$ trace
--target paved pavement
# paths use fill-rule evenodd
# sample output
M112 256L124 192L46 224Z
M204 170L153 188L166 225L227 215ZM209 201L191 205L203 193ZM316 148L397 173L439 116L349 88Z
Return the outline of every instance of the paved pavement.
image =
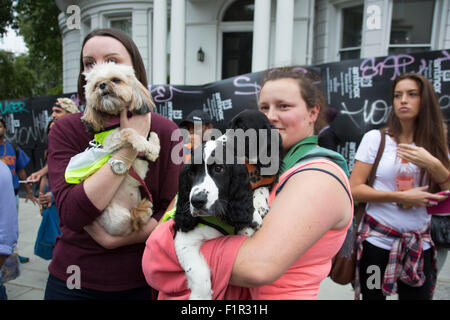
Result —
M30 202L27 203L21 198L19 210L19 235L18 250L21 255L30 258L30 262L21 265L22 269L22 273L17 279L6 284L7 293L10 300L42 300L48 275L48 266L49 262L33 254L35 240L41 220L39 209ZM343 286L335 284L328 278L322 282L320 291L318 297L319 300L353 300L353 291L350 285ZM438 277L438 281L434 298L436 300L450 300L450 257L446 262ZM396 295L387 299L397 300Z

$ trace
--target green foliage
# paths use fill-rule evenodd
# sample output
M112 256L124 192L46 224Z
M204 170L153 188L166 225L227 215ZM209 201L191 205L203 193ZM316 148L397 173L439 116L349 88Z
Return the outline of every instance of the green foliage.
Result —
M10 0L0 0L0 36L2 36L6 35L8 26L15 27L16 27L14 23L13 6L13 2Z
M0 33L4 32L8 26L16 29L23 38L28 49L28 54L15 57L12 53L0 52L0 69L3 79L0 79L0 99L49 95L62 93L62 50L61 35L58 23L58 16L60 12L53 0L0 0Z
M25 97L30 97L35 95L35 85L37 81L36 75L30 63L30 59L28 55L22 54L16 57L15 57L13 53L5 51L0 51L0 74L2 75L0 78L0 100Z

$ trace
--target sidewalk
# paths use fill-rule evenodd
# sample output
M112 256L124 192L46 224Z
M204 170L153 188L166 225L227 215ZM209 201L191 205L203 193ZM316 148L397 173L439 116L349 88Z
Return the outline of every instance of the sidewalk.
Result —
M31 258L29 262L21 265L22 269L22 274L17 279L6 284L8 298L11 300L42 300L48 275L48 266L49 262L34 255L34 245L36 236L41 220L41 218L38 207L33 205L31 202L25 203L24 199L20 199L19 216L19 235L18 250L21 255ZM327 277L322 283L318 298L320 300L353 300L353 291L350 285L343 286L335 284ZM439 275L434 298L436 300L450 300L450 258L448 258L442 270ZM396 300L397 296L388 297L389 300Z

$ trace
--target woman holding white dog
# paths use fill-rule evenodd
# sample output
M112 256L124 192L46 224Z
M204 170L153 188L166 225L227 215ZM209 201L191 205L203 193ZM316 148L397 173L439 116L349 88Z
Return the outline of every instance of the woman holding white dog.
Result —
M68 116L58 121L52 129L49 139L49 175L59 214L62 234L56 241L52 261L49 267L50 274L45 294L45 299L71 300L98 299L106 300L113 299L151 299L152 289L147 285L142 271L141 260L145 242L176 193L181 166L173 163L170 159L172 148L181 141L171 141L171 133L178 128L175 123L155 113L128 116L124 109L119 116L111 117L106 127L132 128L142 136L147 137L150 131L156 132L159 137L161 149L158 159L154 162L150 162L148 172L144 180L153 198L153 216L141 230L126 236L109 236L95 220L111 201L126 175L117 173L111 164L107 163L80 184L68 184L65 180L65 171L71 157L84 151L93 139L93 133L89 133L81 120L81 113ZM87 35L83 42L80 61L80 71L78 83L78 95L82 104L86 103L84 71L88 71L96 64L108 63L124 64L133 67L138 80L147 88L146 72L140 53L131 38L122 32L114 29L97 29ZM124 162L128 169L138 153L130 147L122 147L111 158Z
M212 288L226 292L215 297L235 299L316 299L321 282L329 273L331 266L331 260L341 248L353 218L353 203L351 195L346 162L342 156L330 150L318 147L315 125L319 117L324 100L314 78L306 75L301 68L287 67L268 71L260 91L259 108L268 118L271 123L280 133L285 154L284 167L277 186L273 189L269 199L270 211L265 217L261 228L250 238L243 236L227 236L208 241L202 246L202 252L211 268ZM175 299L187 295L181 281L175 280L175 270L179 271L176 266L158 266L152 259L143 262L145 276L150 280L154 277L159 277L161 286L156 290L164 291L164 295ZM162 247L159 237L166 237L157 229L149 238L144 256L151 257L154 253L165 256L164 252L170 249ZM236 291L237 287L255 288L245 291ZM215 270L220 270L220 274L214 275Z

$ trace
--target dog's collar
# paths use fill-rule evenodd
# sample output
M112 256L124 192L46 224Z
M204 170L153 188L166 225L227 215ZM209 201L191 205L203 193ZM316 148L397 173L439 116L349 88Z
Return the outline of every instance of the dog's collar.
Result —
M217 230L223 234L224 235L234 235L235 233L235 228L232 226L228 224L219 218L212 216L206 216L204 217L199 217L199 220L202 222L198 224L201 225L205 225L213 228Z
M261 176L260 171L256 165L251 164L246 161L246 165L252 190L264 186L268 186L272 184L275 180L277 176Z

